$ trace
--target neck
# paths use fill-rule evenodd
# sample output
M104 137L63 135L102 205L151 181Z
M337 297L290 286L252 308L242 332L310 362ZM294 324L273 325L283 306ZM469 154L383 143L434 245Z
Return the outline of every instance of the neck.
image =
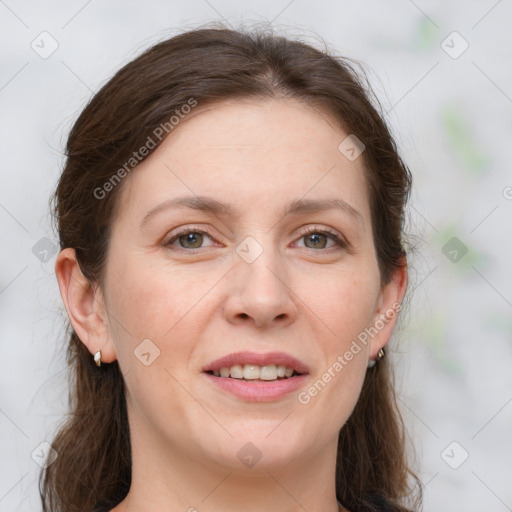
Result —
M130 490L124 501L111 512L141 512L152 510L165 510L169 512L197 512L201 511L246 512L259 512L263 510L279 510L283 512L297 512L307 510L319 512L336 512L340 510L336 499L335 486L335 474L337 439L332 440L324 446L317 446L308 453L300 453L293 461L265 463L265 454L250 468L236 462L223 464L205 457L204 453L192 453L178 443L173 445L152 433L146 432L144 424L130 425L132 449L132 480ZM244 443L233 440L234 451L238 451ZM217 459L223 458L221 452Z

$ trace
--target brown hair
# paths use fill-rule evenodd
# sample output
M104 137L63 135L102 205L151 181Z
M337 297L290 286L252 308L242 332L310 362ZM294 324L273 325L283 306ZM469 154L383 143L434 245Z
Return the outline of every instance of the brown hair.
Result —
M382 282L387 283L396 269L406 263L401 237L404 223L404 208L410 192L411 178L409 170L398 155L395 143L377 107L381 110L363 71L359 74L347 59L298 41L274 35L271 30L230 30L222 26L188 31L154 45L118 71L89 102L72 128L67 142L65 166L52 199L61 248L74 247L82 271L92 284L101 286L114 210L122 183L111 182L116 170L125 169L134 152L143 146L179 109L193 98L200 106L237 98L296 98L329 115L346 133L355 135L366 147L363 154L371 208L373 233ZM40 474L40 490L44 512L90 512L100 504L112 508L125 498L131 483L131 449L123 378L117 361L97 368L88 350L70 326L67 359L71 374L70 415L51 443L59 458ZM336 476L337 499L352 512L405 511L405 499L412 499L416 487L415 507L421 503L421 486L407 464L404 427L396 402L394 383L387 357L367 373L357 405L339 435Z

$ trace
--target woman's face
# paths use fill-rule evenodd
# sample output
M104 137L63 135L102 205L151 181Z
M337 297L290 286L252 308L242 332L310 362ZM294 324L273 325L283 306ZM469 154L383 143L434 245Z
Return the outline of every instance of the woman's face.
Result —
M125 179L109 247L104 288L110 338L102 347L103 354L115 353L125 378L131 431L137 450L160 457L170 455L243 469L252 465L267 469L326 452L332 456L338 433L358 400L368 361L389 338L392 321L363 343L361 335L401 298L394 283L382 289L376 258L362 158L348 158L337 148L347 137L327 117L303 103L290 100L239 100L222 103L194 114L177 126L160 147ZM279 364L299 370L302 376L275 380ZM214 376L222 368L229 368L234 377ZM235 358L214 363L233 354Z

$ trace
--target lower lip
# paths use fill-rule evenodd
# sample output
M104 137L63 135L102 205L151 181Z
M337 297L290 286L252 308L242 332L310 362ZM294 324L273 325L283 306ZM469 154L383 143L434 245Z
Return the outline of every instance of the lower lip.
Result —
M299 389L304 383L308 375L304 374L280 380L264 382L266 381L249 382L233 378L219 377L206 373L203 373L213 384L230 393L238 397L248 401L259 402L267 402L279 399Z

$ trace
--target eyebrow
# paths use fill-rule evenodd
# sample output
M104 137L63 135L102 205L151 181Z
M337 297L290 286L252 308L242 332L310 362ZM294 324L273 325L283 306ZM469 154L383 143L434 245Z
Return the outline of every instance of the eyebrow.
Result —
M181 196L164 201L151 209L145 214L140 224L141 227L148 222L151 218L164 211L184 207L223 217L234 216L236 212L235 208L231 205L220 202L208 196ZM364 219L361 213L344 200L337 198L327 198L325 199L298 199L291 202L283 208L280 218L290 215L298 215L325 211L335 209L341 210L359 222L364 229L365 226Z

